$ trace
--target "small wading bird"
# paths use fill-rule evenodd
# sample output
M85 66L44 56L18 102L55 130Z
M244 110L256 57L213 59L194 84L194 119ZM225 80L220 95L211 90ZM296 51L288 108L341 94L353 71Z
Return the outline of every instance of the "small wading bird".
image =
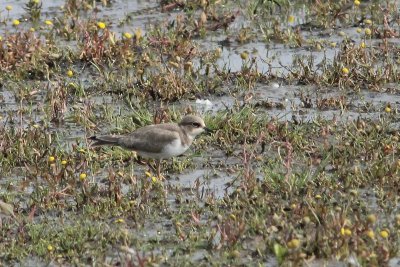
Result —
M93 136L88 138L94 141L91 146L100 146L104 145L119 146L129 150L136 151L139 156L156 159L157 171L157 176L161 178L160 168L162 159L178 156L184 153L192 143L196 136L204 132L211 132L206 126L202 118L192 115L187 115L178 123L169 123L149 125L138 129L131 133L126 135L113 135Z

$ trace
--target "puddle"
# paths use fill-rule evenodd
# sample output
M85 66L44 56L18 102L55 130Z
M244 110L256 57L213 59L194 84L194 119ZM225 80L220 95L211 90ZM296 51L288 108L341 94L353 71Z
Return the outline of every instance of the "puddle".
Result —
M159 1L149 0L145 1L139 0L132 1L128 0L122 0L117 3L112 2L109 6L103 6L100 2L94 1L92 7L94 8L98 7L97 13L97 17L107 22L113 22L109 25L114 30L119 29L121 33L125 30L130 30L138 28L143 29L146 24L155 19L161 19L167 15L160 15ZM26 15L25 8L26 1L22 0L2 0L2 8L11 4L12 8L6 15L3 11L3 16L13 19L19 19L21 22L20 27L28 28L24 26L24 19L21 19ZM40 1L42 13L41 18L42 22L47 19L52 20L57 16L60 11L63 11L65 1L61 0L55 0L51 1ZM117 21L113 18L124 18L124 17L129 19L129 26L117 27L120 21Z
M197 169L185 174L180 175L174 179L169 180L170 185L176 188L181 188L181 190L189 190L190 192L198 194L199 198L202 199L206 198L207 196L219 199L233 192L233 187L229 187L227 184L233 181L234 176L230 176L223 173L219 171L215 171L210 169Z

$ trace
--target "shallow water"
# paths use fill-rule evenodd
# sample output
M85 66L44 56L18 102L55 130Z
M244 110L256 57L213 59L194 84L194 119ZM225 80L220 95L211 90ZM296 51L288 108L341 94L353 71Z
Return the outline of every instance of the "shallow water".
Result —
M359 92L340 90L336 88L320 88L314 85L297 85L278 78L288 75L288 69L298 57L313 58L315 67L325 60L332 61L339 49L331 47L327 44L320 49L309 47L293 48L283 44L264 40L260 37L243 44L233 41L221 30L202 39L198 37L195 42L201 51L211 51L221 47L222 53L216 63L219 68L225 68L233 72L240 72L243 68L242 52L249 52L249 60L254 58L258 72L264 73L271 72L278 79L264 83L259 82L250 90L243 88L231 88L231 85L223 86L224 95L200 95L195 99L186 99L170 104L171 109L183 110L190 105L202 115L214 115L222 111L246 104L258 106L260 114L268 118L274 118L283 122L296 120L301 123L310 123L319 119L352 122L359 118L377 120L383 115L383 110L388 103L397 108L400 103L399 84L385 84L379 92L363 90ZM202 151L200 157L194 149L189 151L183 156L191 159L192 168L188 168L181 172L172 172L167 174L168 178L164 185L167 193L165 201L172 212L178 211L180 207L176 200L177 193L182 195L185 200L195 202L199 207L203 207L206 201L212 199L222 199L235 191L235 178L241 174L230 170L242 163L240 147L234 147L234 153L228 158L223 151ZM63 114L64 120L60 123L51 122L48 130L58 135L58 145L66 151L73 151L73 145L86 146L85 138L93 133L107 133L122 128L117 121L111 125L96 125L93 130L76 121L75 115L81 113L89 106L95 106L97 115L104 114L107 108L115 117L132 116L132 109L119 95L89 94L74 102L67 100L68 106ZM132 32L140 28L144 35L153 25L172 21L182 11L160 12L159 1L134 1L124 0L114 2L109 6L100 9L96 16L107 22L111 29L121 36L125 31ZM38 90L28 100L18 101L17 94L17 87L6 83L0 87L0 127L10 127L10 120L15 120L17 125L23 128L42 123L45 117L43 103L46 96L45 82L38 81ZM26 179L26 170L16 167L8 176L0 178L0 194L8 193L12 189L14 195L18 195L19 208L28 210L29 206L23 198L33 193L35 185ZM177 242L172 222L161 214L160 218L148 220L140 229L135 227L129 228L142 242L167 239ZM90 174L91 182L102 188L107 188L108 168L118 168L133 177L141 177L148 168L129 161L125 166L119 163L105 167ZM42 19L53 19L58 13L64 1L43 1ZM13 8L7 15L4 11L1 17L23 18L25 1L4 0L4 6L11 4ZM318 39L330 34L330 41L338 44L344 39L338 34L339 29L328 32L311 31L304 34L305 38ZM338 266L357 265L356 259L352 258L348 261L314 260L307 266ZM187 257L193 262L201 261L212 254L209 249L195 248ZM164 247L150 248L151 253L168 257L174 257L173 241ZM88 85L101 79L89 71L82 71L79 78L83 85ZM380 209L375 196L365 194L365 200L369 209L379 211ZM340 30L356 42L360 42L361 38L354 27ZM326 100L333 100L343 98L344 106L336 105L318 107L318 102ZM39 258L29 257L20 266L36 265L49 266ZM231 26L231 32L247 26L247 22L239 17ZM262 266L279 266L276 258L272 254ZM109 263L120 253L120 249L111 248L107 257ZM131 184L124 182L121 191L126 198L131 192ZM305 21L306 14L299 8L300 16L294 26ZM259 179L264 179L264 174L259 173L263 166L253 165ZM155 101L147 104L152 113L160 104ZM390 260L388 266L400 266L398 257ZM11 25L0 29L0 34L4 35L11 30ZM57 220L57 215L50 212L42 217ZM253 259L242 256L242 264L251 264ZM118 26L119 20L131 17L125 24ZM198 223L208 222L205 214ZM21 115L17 112L24 108L29 111ZM74 46L73 42L64 42L65 46ZM21 27L26 28L25 21L21 19ZM49 83L50 90L58 84ZM311 99L308 103L304 103L304 97ZM390 41L399 44L399 38ZM167 161L166 165L171 168L171 161ZM213 242L218 243L218 235ZM398 125L394 123L393 128L397 129ZM224 43L227 38L232 42ZM67 197L67 201L75 202ZM131 248L135 251L139 248Z

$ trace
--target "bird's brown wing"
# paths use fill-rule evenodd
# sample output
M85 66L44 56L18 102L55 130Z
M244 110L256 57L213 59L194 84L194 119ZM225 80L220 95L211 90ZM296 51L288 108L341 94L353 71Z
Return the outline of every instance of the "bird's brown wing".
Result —
M160 124L158 125L151 125L140 128L135 131L131 134L120 137L118 141L118 145L127 149L137 151L139 152L142 151L150 153L160 153L165 146L170 143L179 138L179 126L172 124Z

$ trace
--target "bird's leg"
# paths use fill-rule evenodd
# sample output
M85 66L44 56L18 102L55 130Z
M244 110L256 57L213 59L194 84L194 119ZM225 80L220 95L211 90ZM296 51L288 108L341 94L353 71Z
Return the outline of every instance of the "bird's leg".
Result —
M156 160L157 172L157 177L160 178L161 178L161 159L157 159L159 160Z
M161 160L157 160L156 162L157 168L157 175L159 179L161 174L161 172L160 174L161 170L161 166L160 168L161 164Z
M153 166L152 162L148 161L147 163L148 169L149 167L149 172L157 172L156 168ZM157 163L156 164L157 166Z
M161 163L162 159L155 159L155 167L152 163L148 162L147 164L150 172L156 173L158 179L163 180L164 180L164 176L161 173Z
M162 159L158 159L156 162L157 168L157 176L160 180L164 180L165 179L164 176L161 175L161 163Z

